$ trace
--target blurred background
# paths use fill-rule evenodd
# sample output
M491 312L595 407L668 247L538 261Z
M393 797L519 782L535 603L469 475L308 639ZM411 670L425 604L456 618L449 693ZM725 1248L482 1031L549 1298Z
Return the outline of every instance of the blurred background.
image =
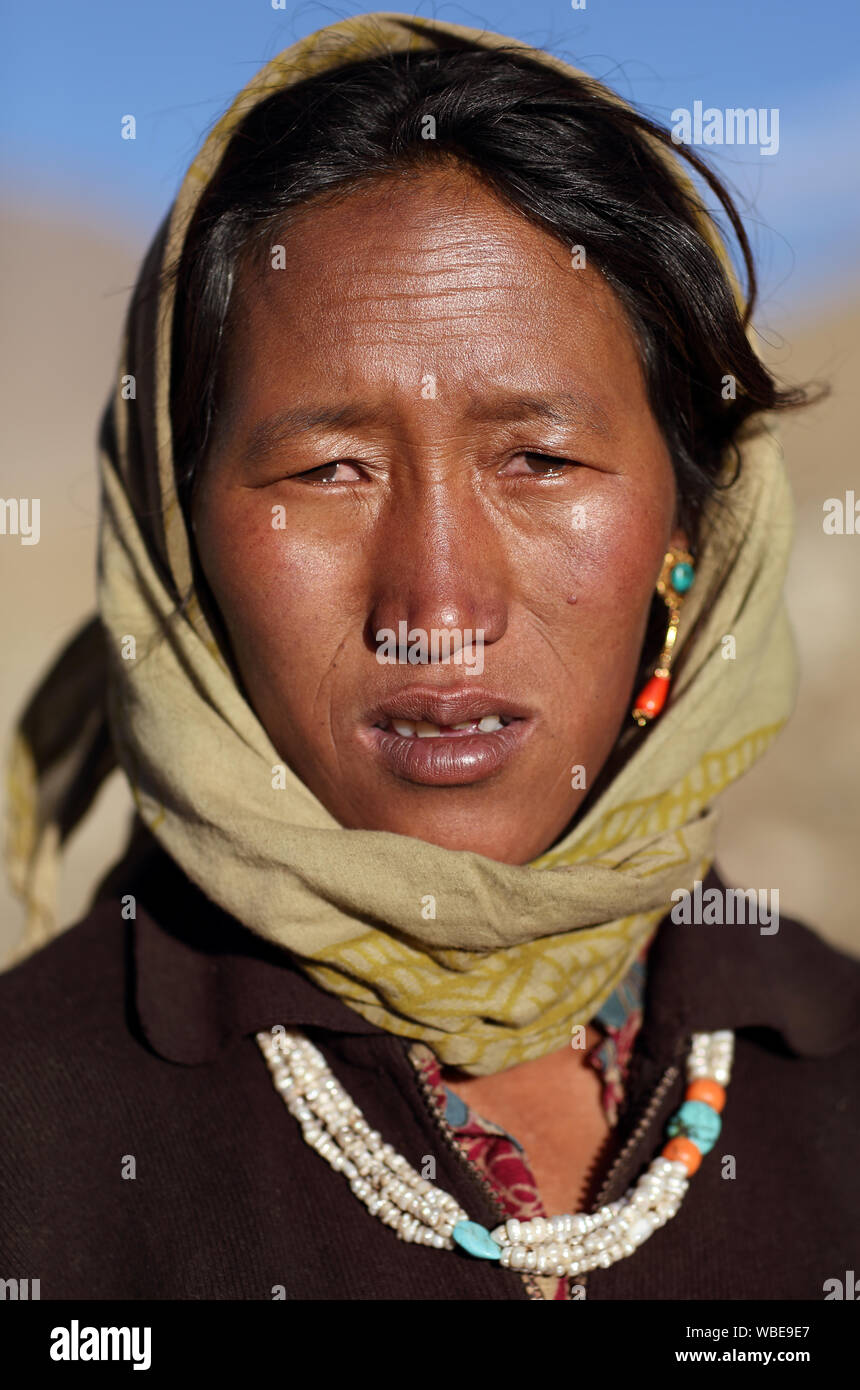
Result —
M477 7L454 4L404 6L402 11L503 32L550 51L606 82L652 117L670 126L674 108L703 106L779 109L779 149L770 156L746 145L702 148L739 197L760 271L759 350L785 381L828 380L831 399L783 425L784 449L797 503L797 535L787 594L802 661L802 685L794 719L758 765L724 797L717 865L732 884L778 889L781 914L800 916L830 940L860 954L860 719L860 533L828 536L822 528L824 502L853 490L860 502L860 308L858 140L860 7L855 0L694 0L587 0L581 9L564 0L485 0ZM14 715L54 652L93 607L96 523L95 432L116 368L122 319L140 261L209 125L264 62L306 34L371 6L244 0L151 0L143 7L92 0L84 7L48 0L32 6L6 0L0 47L0 168L7 193L0 222L0 405L4 430L0 496L41 498L41 538L38 546L0 535L2 677L0 681L0 736L4 758ZM65 924L82 914L95 876L111 862L123 842L130 801L121 778L114 778L70 849L60 892ZM0 959L19 935L23 917L4 880L0 886ZM136 118L136 140L121 139L121 120Z

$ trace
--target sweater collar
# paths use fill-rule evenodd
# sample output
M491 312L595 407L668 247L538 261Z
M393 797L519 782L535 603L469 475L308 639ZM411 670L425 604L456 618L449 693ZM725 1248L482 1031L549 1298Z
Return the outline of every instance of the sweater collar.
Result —
M860 961L832 946L797 919L779 917L777 932L756 922L685 925L668 917L660 924L648 954L648 979L641 1045L657 1058L691 1033L731 1029L769 1033L795 1056L813 1058L834 1055L860 1034ZM726 886L717 872L711 871L702 885L703 896L714 889L724 903Z
M292 955L259 939L203 896L165 855L159 853L157 865L150 860L139 891L134 926L137 1010L144 1035L157 1054L186 1066L211 1062L233 1040L279 1024L371 1037L390 1036L310 980ZM657 929L648 953L644 1016L640 1044L656 1060L674 1055L682 1039L692 1032L732 1029L765 1030L796 1056L817 1057L836 1053L860 1031L860 962L842 953L795 920L782 918L777 933L762 934L758 925L684 925L666 917ZM722 881L712 870L702 888L725 891Z
M165 1059L190 1066L213 1061L233 1039L283 1024L287 1027L315 1027L337 1033L379 1034L383 1032L309 979L291 954L256 936L204 896L165 854L150 855L138 889L134 924L135 998L140 1025L150 1045Z

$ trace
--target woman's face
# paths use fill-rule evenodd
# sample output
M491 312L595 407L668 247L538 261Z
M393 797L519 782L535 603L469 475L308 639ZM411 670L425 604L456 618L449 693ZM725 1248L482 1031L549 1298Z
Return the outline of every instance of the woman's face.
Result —
M386 183L304 210L261 277L239 277L239 305L228 347L224 404L193 506L199 559L223 618L247 694L278 752L342 826L392 831L510 863L528 863L558 839L597 777L628 715L653 591L667 545L685 540L675 528L675 485L669 454L651 412L633 338L618 302L602 277L463 173L439 170L398 186Z

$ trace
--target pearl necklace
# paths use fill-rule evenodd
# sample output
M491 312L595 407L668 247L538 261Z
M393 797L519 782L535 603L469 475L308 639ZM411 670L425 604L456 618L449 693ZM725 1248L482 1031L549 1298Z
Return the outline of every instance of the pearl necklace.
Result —
M504 1267L563 1277L606 1267L630 1254L678 1211L692 1174L716 1140L733 1058L734 1038L732 1031L694 1034L687 1062L686 1100L667 1125L668 1143L624 1196L592 1213L583 1212L522 1221L512 1217L491 1231L472 1221L451 1195L421 1175L372 1128L331 1071L319 1050L302 1033L280 1029L255 1035L279 1093L301 1127L305 1141L348 1180L353 1192L373 1216L394 1229L400 1240L451 1250L456 1244L474 1256L496 1260Z

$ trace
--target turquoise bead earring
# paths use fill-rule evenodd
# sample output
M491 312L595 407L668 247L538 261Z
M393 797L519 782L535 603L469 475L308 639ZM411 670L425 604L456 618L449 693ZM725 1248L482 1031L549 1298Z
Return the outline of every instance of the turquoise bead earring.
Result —
M685 551L672 549L666 553L656 587L657 592L666 604L669 614L669 623L662 651L654 672L640 693L634 705L632 715L637 724L644 726L658 716L665 704L670 682L671 670L682 602L695 581L695 568L693 556Z

